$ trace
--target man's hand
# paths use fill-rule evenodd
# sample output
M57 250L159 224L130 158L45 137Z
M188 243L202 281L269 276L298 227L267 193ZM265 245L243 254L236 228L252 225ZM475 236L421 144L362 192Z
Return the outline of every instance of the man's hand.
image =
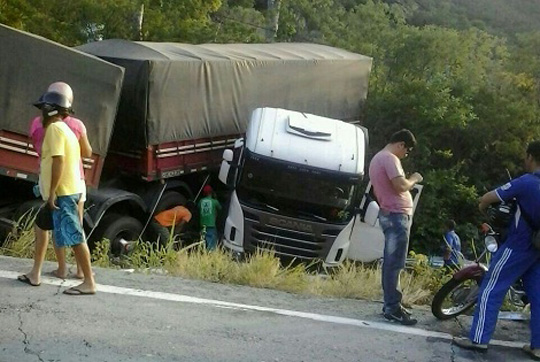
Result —
M496 192L493 190L494 191L490 191L485 194L479 199L479 203L478 207L481 212L484 213L488 206L494 203L500 202L501 201L498 196Z
M56 205L56 195L54 194L52 194L47 201L48 207L52 210L56 210L60 208Z
M394 190L398 192L404 192L412 190L415 185L423 180L423 178L421 174L417 172L415 172L408 178L401 176L396 177L391 180Z
M415 184L423 181L423 177L420 173L416 172L410 176L410 180L414 182Z

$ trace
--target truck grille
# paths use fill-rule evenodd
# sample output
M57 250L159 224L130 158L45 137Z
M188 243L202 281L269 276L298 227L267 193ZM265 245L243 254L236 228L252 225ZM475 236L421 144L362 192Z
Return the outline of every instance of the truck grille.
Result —
M277 256L284 257L294 257L300 259L310 260L317 259L325 259L336 237L346 225L325 224L306 220L280 216L243 206L245 218L244 229L244 237L245 235L244 247L246 251L265 250L273 251Z

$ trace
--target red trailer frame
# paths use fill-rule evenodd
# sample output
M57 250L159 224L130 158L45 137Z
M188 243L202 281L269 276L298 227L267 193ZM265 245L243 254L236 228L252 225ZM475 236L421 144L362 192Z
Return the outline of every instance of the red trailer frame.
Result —
M242 136L236 134L210 138L202 138L193 140L175 141L153 146L148 146L144 151L133 151L123 152L111 150L109 152L107 164L119 171L128 175L136 175L146 181L151 181L176 177L183 175L219 167L222 160L223 150L227 148L233 148L235 140Z
M4 130L0 130L0 174L33 182L37 182L39 177L39 157L33 146L29 137L19 133ZM97 189L103 166L104 158L94 153L91 158L83 158L83 163L86 181L87 186Z

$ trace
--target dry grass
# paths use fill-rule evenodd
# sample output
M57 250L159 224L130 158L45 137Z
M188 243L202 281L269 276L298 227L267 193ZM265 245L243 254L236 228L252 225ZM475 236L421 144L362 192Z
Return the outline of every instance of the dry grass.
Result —
M251 286L261 288L267 288L302 294L370 300L382 300L380 265L364 265L348 261L324 274L313 272L309 265L299 264L283 266L273 252L263 251L254 253L241 262L234 259L228 251L221 249L210 251L206 250L202 241L191 245L177 251L173 247L174 243L170 242L167 247L157 247L141 241L137 242L129 255L114 259L109 256L109 242L105 240L95 246L92 256L94 266L114 268L133 268L141 271L159 269L170 275L216 282ZM412 254L417 261L413 270L406 271L402 275L403 302L408 305L429 303L435 290L440 287L442 280L441 271L430 268L425 261L425 257ZM33 220L27 216L22 218L16 231L9 236L0 253L6 255L32 259L34 250L34 235L32 227ZM46 259L54 262L54 253L50 244Z
M17 226L9 233L0 250L0 254L10 256L22 258L34 258L34 246L35 238L33 226L35 218L35 216L32 209L21 216L17 222ZM46 260L53 261L55 260L55 255L51 242L48 246L46 254Z
M309 266L299 264L283 266L273 252L261 251L254 253L241 262L236 261L227 250L219 249L210 252L204 248L203 243L199 242L177 251L170 247L157 250L145 243L139 244L131 254L125 258L124 265L138 269L159 268L164 269L169 275L214 282L253 286L253 287L274 289L301 294L316 295L340 298L347 298L371 300L382 300L381 281L381 271L379 265L364 265L347 261L325 274L311 272ZM440 287L440 272L421 265L422 270L407 271L402 274L403 302L409 305L430 303L434 289Z
M378 266L358 264L346 260L343 264L331 271L330 275L327 277L319 275L314 278L314 281L310 287L310 293L318 295L359 299L376 300L381 299L382 292L381 289L381 272Z

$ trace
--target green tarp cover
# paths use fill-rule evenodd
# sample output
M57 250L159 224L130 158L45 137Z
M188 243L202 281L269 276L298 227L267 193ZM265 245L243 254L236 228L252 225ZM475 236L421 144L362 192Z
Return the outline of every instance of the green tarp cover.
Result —
M249 44L206 44L196 45L172 43L137 42L111 39L82 45L78 49L102 58L125 68L125 77L114 137L114 147L122 149L148 146L169 142L245 132L252 111L259 107L276 107L299 111L345 120L357 120L368 89L368 80L372 61L369 57L326 46L302 43Z
M95 153L105 157L109 145L119 101L123 77L123 69L96 57L31 34L14 29L0 24L0 129L27 134L31 120L40 113L32 104L46 91L49 84L58 81L64 81L72 87L74 94L74 104L75 116L81 119L86 125L89 139Z

